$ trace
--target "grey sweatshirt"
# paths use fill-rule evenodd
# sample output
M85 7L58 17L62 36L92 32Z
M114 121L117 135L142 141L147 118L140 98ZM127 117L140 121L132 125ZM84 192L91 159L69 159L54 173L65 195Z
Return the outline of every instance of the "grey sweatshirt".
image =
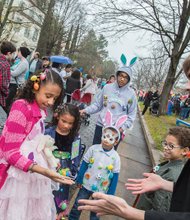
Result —
M25 75L28 70L29 72L29 64L27 60L25 59L23 60L18 64L14 70L11 70L11 78L10 83L13 84L19 84L19 85L24 83L25 79ZM15 81L17 80L17 82ZM16 80L15 79L16 77Z
M127 115L128 117L127 121L125 123L122 127L122 128L125 132L126 129L131 127L136 117L137 107L137 101L136 96L134 91L131 87L130 89L129 83L123 87L119 87L117 83L117 82L114 83L105 85L103 89L101 91L96 97L95 101L89 106L85 109L87 114L93 114L99 112L100 112L97 121L97 125L103 126L103 122L105 117L106 112L109 108L110 111L113 115L113 123L115 123L119 117L123 115Z

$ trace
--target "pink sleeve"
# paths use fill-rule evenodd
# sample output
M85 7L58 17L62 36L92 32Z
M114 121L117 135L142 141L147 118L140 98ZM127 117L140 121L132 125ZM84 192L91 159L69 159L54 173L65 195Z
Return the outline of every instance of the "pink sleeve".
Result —
M4 158L9 164L14 166L26 172L28 171L29 167L33 162L20 154L20 147L23 142L31 129L33 125L31 115L31 110L29 110L25 101L24 101L19 100L14 103L12 107L4 128L2 133L0 146L2 149L3 154Z

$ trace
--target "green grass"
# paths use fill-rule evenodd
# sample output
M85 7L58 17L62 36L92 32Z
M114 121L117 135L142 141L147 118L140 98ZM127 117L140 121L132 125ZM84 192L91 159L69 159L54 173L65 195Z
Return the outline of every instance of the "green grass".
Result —
M170 127L176 126L176 118L178 118L174 115L170 116L165 115L157 117L149 114L149 109L148 109L144 116L144 118L146 122L150 133L155 143L157 149L161 150L162 148L161 146L161 142L165 137ZM143 103L141 102L139 102L139 105L141 112L144 107ZM190 120L188 120L189 121L190 123Z

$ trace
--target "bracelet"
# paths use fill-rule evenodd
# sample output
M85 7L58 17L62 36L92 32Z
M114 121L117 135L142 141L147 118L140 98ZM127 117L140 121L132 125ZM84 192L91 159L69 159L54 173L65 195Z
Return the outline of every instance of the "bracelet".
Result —
M33 165L37 165L36 161L35 163L34 161L31 166L30 166L28 170L31 172L29 173L33 173L32 168L35 166Z

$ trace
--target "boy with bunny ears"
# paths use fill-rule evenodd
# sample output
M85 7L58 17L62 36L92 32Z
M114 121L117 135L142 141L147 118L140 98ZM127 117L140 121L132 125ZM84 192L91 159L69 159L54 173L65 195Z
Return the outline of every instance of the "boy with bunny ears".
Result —
M132 77L132 71L131 66L135 63L137 58L135 57L131 60L129 66L126 66L126 58L122 53L121 60L124 66L119 68L116 73L116 81L113 83L105 85L99 94L97 94L94 101L91 105L84 109L79 112L82 114L90 114L99 113L97 120L94 137L93 144L100 144L101 142L102 131L103 125L103 121L105 117L106 111L109 110L113 115L113 122L115 122L120 116L127 115L128 117L125 123L119 129L121 133L122 138L124 137L125 131L131 127L136 117L137 106L137 102L135 92L130 86L130 84ZM117 146L114 147L117 149Z
M86 199L90 197L94 192L101 192L114 195L116 188L118 180L120 169L120 158L118 154L114 149L114 147L118 142L120 138L120 132L118 128L124 124L127 120L127 116L123 116L119 118L114 127L112 124L112 115L110 111L107 111L105 118L103 131L101 144L96 144L90 147L84 156L84 158L77 177L76 182L80 189L73 206L69 216L69 220L74 220L79 219L81 213L78 209L78 199ZM92 220L99 219L95 213L91 212L90 219Z

